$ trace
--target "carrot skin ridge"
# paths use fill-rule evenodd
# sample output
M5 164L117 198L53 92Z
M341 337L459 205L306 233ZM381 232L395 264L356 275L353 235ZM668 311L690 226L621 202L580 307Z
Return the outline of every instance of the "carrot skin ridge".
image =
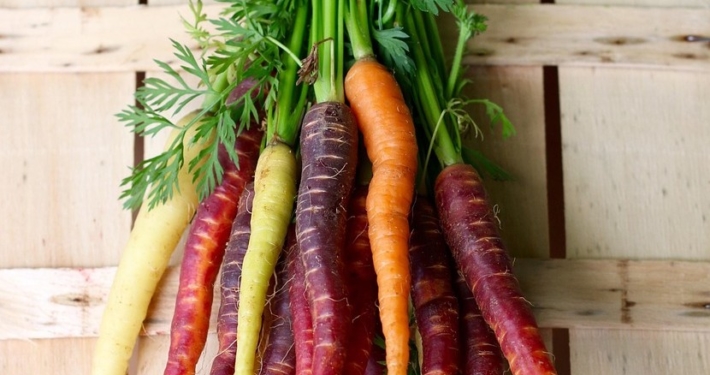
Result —
M242 264L246 252L251 231L250 226L251 215L254 193L253 181L246 184L239 199L238 210L232 225L230 237L227 243L223 259L220 280L220 302L216 327L219 351L211 363L210 375L233 375L236 355L236 347L237 317Z
M347 272L348 297L351 302L352 310L351 334L349 336L346 359L343 371L343 375L364 375L372 348L377 315L377 285L369 239L367 232L368 228L366 206L368 185L356 187L351 195L348 210L348 217L346 227L345 261Z
M495 333L513 375L557 374L539 331L536 321L529 303L524 299L517 280L512 272L512 263L505 249L498 231L496 218L489 203L480 177L472 166L464 164L455 164L445 168L438 176L435 185L435 195L443 231L458 268L464 276L480 309L485 320Z
M272 316L266 346L263 353L259 375L293 375L295 371L295 364L296 360L294 346L294 337L289 306L290 302L288 290L292 281L287 269L288 258L295 242L295 227L291 224L287 239L276 267L274 281L274 295L269 301L267 306Z
M506 366L497 340L494 333L482 317L481 312L465 279L461 273L457 271L455 283L457 297L459 301L460 321L459 335L460 339L461 357L460 366L462 375L500 375L504 374Z
M287 144L277 141L271 141L260 154L255 173L253 207L251 221L251 234L242 267L242 279L240 283L237 334L238 343L235 364L235 375L253 375L256 369L256 358L263 315L269 284L284 243L293 212L293 205L296 194L296 176L298 172L296 159L293 150Z
M289 311L292 317L292 325L294 333L294 345L296 357L296 362L295 375L310 375L312 371L313 345L313 335L312 318L306 295L305 280L305 271L303 263L301 259L300 249L296 241L288 255L287 264L287 268L291 282L289 288L289 298L290 302Z
M453 268L449 262L448 251L433 203L425 195L418 195L413 206L410 243L411 295L417 325L422 341L422 352L421 375L457 374L459 370L459 358L458 327L459 323L458 302L452 283Z
M237 210L238 201L245 184L252 179L261 141L262 133L255 125L245 130L236 138L235 150L240 159L238 167L231 161L224 146L219 148L219 158L224 169L223 179L210 195L201 202L189 231L182 260L176 304L171 325L171 341L164 375L194 374L196 365L203 350L206 341L213 298L214 285Z
M409 344L408 301L410 282L408 259L409 215L414 193L415 178L417 167L417 145L412 117L398 84L388 69L374 59L362 59L355 62L345 77L345 93L358 123L372 167L373 174L367 200L368 230L373 256L373 262L377 276L380 318L386 343L387 361L387 371L389 375L406 375L409 362Z
M303 119L300 138L302 166L296 212L296 231L305 271L306 291L312 318L314 343L312 369L314 375L340 375L345 360L350 311L343 274L344 270L342 251L345 241L346 206L355 176L357 161L357 127L350 109L342 102L320 102L311 107Z

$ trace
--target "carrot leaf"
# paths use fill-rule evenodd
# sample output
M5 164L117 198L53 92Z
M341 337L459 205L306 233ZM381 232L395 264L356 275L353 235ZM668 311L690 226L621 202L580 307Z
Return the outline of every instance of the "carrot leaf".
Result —
M293 14L304 2L297 0L222 0L227 5L218 18L212 20L203 11L201 0L190 0L189 5L194 21L181 17L188 34L198 43L199 53L193 51L187 45L171 39L177 65L155 60L167 79L153 77L147 78L135 93L136 102L117 114L118 119L140 136L151 136L163 129L176 127L170 119L199 97L203 102L198 114L182 129L169 149L161 154L143 161L131 169L131 175L121 181L123 189L120 198L128 209L138 208L146 199L149 209L168 200L177 186L180 167L187 162L201 199L209 195L220 180L223 171L215 152L219 143L224 145L233 161L237 162L237 155L233 148L236 137L253 120L257 120L262 111L258 111L256 102L263 102L260 107L275 107L279 83L278 72L284 69L284 59L299 59L281 43L289 34L293 25ZM182 146L185 141L204 144L205 151L192 160L184 160ZM237 84L245 79L256 81L256 86L237 100L230 97ZM197 127L195 139L183 139L190 127ZM197 78L197 85L189 83L185 76ZM208 31L205 24L211 24L216 31Z
M403 77L414 73L414 62L409 53L409 47L406 41L409 37L403 30L401 26L384 29L374 29L371 34L378 46L378 53L384 64L393 68L398 76Z
M440 9L446 12L450 11L450 10L453 5L453 0L410 0L411 5L417 9L422 11L431 13L437 15L439 10Z

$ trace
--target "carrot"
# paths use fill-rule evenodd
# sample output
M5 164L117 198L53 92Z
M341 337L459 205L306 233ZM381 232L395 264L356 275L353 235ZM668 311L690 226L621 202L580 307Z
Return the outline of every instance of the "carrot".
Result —
M512 264L498 232L497 221L488 200L480 177L474 168L465 164L457 164L445 168L437 178L435 188L437 205L443 229L455 260L473 294L485 320L494 331L513 374L556 374L555 370L541 337L530 305L524 298L512 270Z
M269 313L272 317L268 330L268 335L261 361L260 375L291 375L295 373L295 364L296 360L294 348L294 337L289 310L289 290L292 279L288 276L287 264L290 253L293 249L293 245L296 241L294 225L291 224L285 245L278 262L273 280L274 288L274 293L268 304Z
M312 375L340 375L346 359L351 307L348 300L342 253L345 242L346 209L356 172L358 143L357 127L351 110L344 102L342 83L343 40L342 3L329 0L314 0L311 33L311 40L320 51L314 58L318 59L318 75L314 83L314 90L316 102L306 113L301 126L300 143L302 166L296 210L296 228L301 257L303 263L308 303L312 318L313 335ZM327 44L318 41L328 40Z
M505 362L495 335L483 318L473 295L464 277L457 271L455 283L459 304L460 318L459 338L462 355L460 365L462 375L503 375L505 368Z
M408 255L409 214L414 192L414 180L417 168L417 146L412 118L398 85L389 70L372 58L363 58L356 61L345 77L345 91L363 137L368 156L372 163L373 176L370 184L367 205L369 227L368 231L377 278L380 313L386 345L388 375L406 375L409 358L408 294L410 286Z
M368 234L367 212L365 208L368 191L368 185L357 186L351 196L348 208L348 217L346 229L346 244L344 257L347 273L348 296L352 306L352 320L345 364L343 372L344 375L363 375L367 366L372 347L377 316L377 287Z
M345 361L347 337L350 324L350 310L343 273L342 249L345 243L346 205L354 179L357 160L357 128L350 109L341 102L323 102L315 105L307 112L302 125L301 138L302 172L296 211L296 227L301 256L305 269L306 288L312 319L314 340L313 375L340 374Z
M239 200L237 213L233 222L229 240L226 247L222 267L220 284L221 294L217 324L218 352L213 360L210 371L210 375L231 375L234 371L236 352L237 310L239 303L239 295L242 265L246 253L251 232L250 225L254 191L253 180L245 185Z
M163 374L194 374L196 365L206 341L213 298L213 288L237 210L237 202L246 182L252 179L259 150L262 133L254 123L250 129L245 129L238 137L235 143L239 166L232 162L223 146L220 147L220 157L224 166L224 173L222 181L207 198L200 203L188 235L183 256L175 309L171 326L171 340L166 367Z
M497 229L497 221L488 201L479 175L464 157L458 124L474 122L463 109L451 103L465 102L456 96L463 85L459 80L459 67L466 41L474 32L485 29L485 18L470 12L463 2L457 2L454 14L461 28L450 74L447 78L441 45L432 16L410 7L402 17L405 31L410 35L413 59L416 66L416 74L412 77L413 87L410 97L417 111L417 118L426 126L422 130L439 162L440 169L434 185L434 196L441 223L441 227L458 269L462 272L488 325L492 328L514 375L555 374L555 369L542 341L530 306L524 299L512 271L512 267ZM499 108L488 107L495 118L505 118ZM504 130L513 126L503 120ZM440 92L445 85L446 91Z
M287 260L287 265L289 276L292 280L289 289L289 311L292 317L292 325L294 333L294 344L296 355L296 364L295 375L310 375L312 371L313 345L313 330L311 313L306 296L304 266L301 260L300 248L296 242L292 247Z
M263 314L269 282L284 244L287 231L291 221L297 189L296 187L298 170L294 149L305 106L307 87L297 85L298 62L288 57L278 75L278 87L273 87L276 91L276 104L267 108L267 143L257 162L254 184L254 196L251 223L251 235L243 264L239 294L239 300L237 332L237 348L234 374L239 375L253 375L256 369L256 357ZM307 1L300 0L294 4L293 24L288 42L289 52L298 55L302 49L309 8Z
M254 185L255 190L251 223L251 234L246 254L243 262L239 295L239 300L235 373L239 375L251 375L255 367L255 357L269 281L275 267L280 251L283 246L288 225L290 221L296 194L295 184L297 173L296 159L290 147L282 143L269 143L262 153L257 163Z
M171 198L151 209L145 206L140 209L128 241L124 249L110 292L99 330L99 335L94 352L92 366L92 375L125 375L131 355L144 320L152 297L174 250L194 214L198 204L198 196L192 174L188 169L188 163L184 163L178 174L178 184ZM184 160L191 160L197 156L204 144L190 144L196 126L188 129L185 139ZM178 123L166 145L166 149L173 146L173 142L183 127L195 118L197 112L192 112L181 119Z
M421 371L422 375L445 374L456 374L459 370L458 323L459 325L458 302L452 284L452 269L449 264L448 251L434 206L425 195L420 194L416 198L412 212L412 232L410 240L410 266L412 278L411 296L416 322L421 338Z

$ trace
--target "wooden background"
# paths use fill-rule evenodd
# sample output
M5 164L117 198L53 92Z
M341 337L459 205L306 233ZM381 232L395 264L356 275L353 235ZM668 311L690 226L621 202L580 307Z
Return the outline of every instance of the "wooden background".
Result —
M516 176L515 182L488 182L488 189L501 210L502 229L511 253L516 257L516 271L563 374L710 374L710 135L710 42L688 41L688 36L710 36L710 0L566 0L547 5L525 0L510 0L471 5L490 19L488 32L473 41L465 61L474 83L471 96L491 99L503 106L519 131L513 139L501 140L497 132L486 132L484 141L470 140ZM155 153L161 139L138 142L113 116L131 102L139 76L156 74L152 59L173 60L168 37L187 42L178 15L191 16L183 0L150 0L148 5L132 0L0 0L0 164L6 168L0 188L0 369L0 374L87 374L100 315L119 255L128 237L132 216L118 202L119 182L136 160ZM132 363L131 374L162 373L177 272L172 267L155 302ZM442 34L450 38L456 31L444 21ZM206 356L214 355L214 345L209 346Z

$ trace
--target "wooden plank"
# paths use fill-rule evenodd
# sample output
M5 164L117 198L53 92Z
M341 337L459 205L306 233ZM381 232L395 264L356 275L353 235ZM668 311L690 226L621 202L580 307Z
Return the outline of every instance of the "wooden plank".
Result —
M710 140L710 112L703 99L709 96L710 77L707 73L669 72L632 69L604 69L563 67L559 69L562 101L568 251L568 257L603 258L659 258L708 260L710 201L705 193L710 186L710 173L706 167L708 160L706 146ZM710 373L710 367L706 355L710 336L709 332L639 331L574 329L569 332L574 374L622 373L627 374ZM708 298L708 294L698 294L696 303ZM670 299L677 290L664 291ZM685 314L707 314L706 309Z
M705 43L693 43L682 40L686 35L710 35L710 10L694 8L643 8L569 5L534 5L528 4L506 5L474 5L477 11L489 17L489 30L471 42L471 53L465 59L466 64L485 65L560 65L583 66L639 66L683 70L710 71L710 51ZM184 31L178 15L191 16L186 5L154 6L0 9L0 71L144 71L157 69L152 59L176 62L168 38L173 38L196 48ZM455 27L444 29L445 40L455 40ZM209 5L204 8L213 16L219 12L222 5ZM131 19L130 27L125 23Z
M118 199L120 180L132 160L132 136L116 123L113 115L121 102L129 99L132 88L131 75L120 73L104 75L60 74L50 75L0 75L0 100L3 108L10 109L4 113L5 134L0 140L0 163L5 166L5 183L0 186L2 196L11 198L0 201L0 211L8 213L0 217L0 237L5 250L0 252L0 266L5 267L62 266L96 266L113 264L117 258L119 247L115 244L124 242L130 225L130 215L122 210Z
M469 53L463 61L468 65L547 65L570 66L622 66L649 67L663 69L706 71L710 70L710 51L706 43L693 43L685 41L684 37L690 35L710 35L710 10L687 8L638 8L619 6L545 5L473 5L473 9L489 18L487 31L469 42ZM444 40L455 41L455 27L449 27Z
M630 375L704 374L710 373L710 335L706 332L673 332L661 331L575 329L570 331L571 352L572 364L571 373L575 375L621 374Z
M197 51L196 43L191 41L181 22L180 15L190 19L191 15L187 5L158 7L133 5L123 6L10 9L0 9L0 58L1 71L28 71L33 72L56 71L70 72L81 71L107 72L114 71L142 71L158 69L153 59L174 63L176 59L173 54L170 38L187 44L193 51ZM213 6L205 8L216 11L221 8Z
M634 330L698 331L710 332L710 263L685 261L619 260L538 260L516 259L515 269L526 297L532 304L540 325L549 328L621 328ZM0 270L0 304L5 307L0 313L0 340L95 336L115 267L106 268L20 269ZM168 271L152 304L143 334L148 336L168 334L173 311L179 273L178 267L172 267Z
M706 194L710 187L707 146L710 142L710 108L702 98L710 98L710 74L682 72L660 72L649 70L608 70L562 69L560 75L563 110L563 153L567 218L568 256L573 257L605 257L699 259L707 260L710 241L710 197Z
M4 214L0 236L3 240L0 249L0 268L11 267L101 266L116 263L121 242L125 241L130 218L116 204L118 175L122 174L132 156L130 137L114 126L113 116L119 103L127 98L134 85L133 73L99 75L85 74L55 75L40 71L38 75L0 75L0 102L4 110L2 123L3 135L0 156L13 183L0 188L6 198L0 205L0 212L9 212L8 205L21 210L13 213L16 222L8 223ZM70 338L41 340L0 340L0 374L89 374L94 338ZM0 7L3 12L9 8L27 7L118 6L135 4L136 0L0 0ZM3 20L0 42L0 55L5 49L8 20ZM30 59L43 59L41 55Z

